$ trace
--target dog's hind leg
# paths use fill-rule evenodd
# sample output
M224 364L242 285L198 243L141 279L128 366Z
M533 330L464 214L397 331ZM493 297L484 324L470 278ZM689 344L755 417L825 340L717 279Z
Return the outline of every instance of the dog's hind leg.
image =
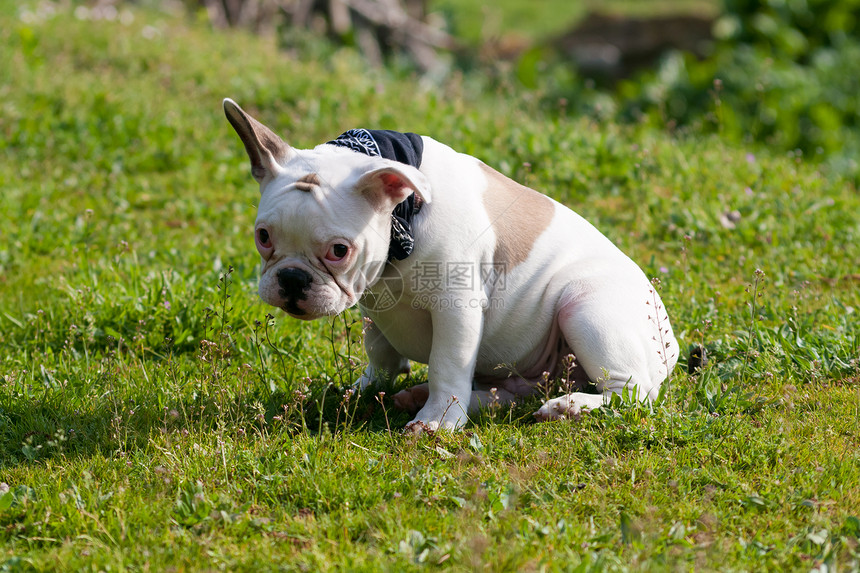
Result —
M425 405L429 396L429 383L421 383L397 392L393 397L395 407L414 415Z
M603 290L600 295L565 303L558 312L558 320L564 336L576 359L596 386L599 394L575 392L547 401L534 415L539 420L577 418L584 412L598 408L608 403L613 394L621 394L627 389L640 401L654 400L658 397L661 385L677 361L678 347L659 297L651 290L652 301L636 301L615 297Z
M518 398L532 395L536 390L534 384L516 377L490 382L483 382L474 384L477 388L472 391L468 412L471 416L483 408L493 405L505 406L512 403ZM423 407L429 396L429 386L426 382L403 390L393 396L394 403L397 408L414 414Z

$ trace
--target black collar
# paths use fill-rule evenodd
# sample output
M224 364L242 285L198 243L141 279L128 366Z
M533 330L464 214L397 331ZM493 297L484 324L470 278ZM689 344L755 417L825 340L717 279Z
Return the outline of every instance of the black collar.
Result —
M421 198L413 192L408 198L396 206L391 215L392 222L391 235L388 257L389 262L393 259L402 260L408 257L411 253L414 247L414 233L412 227L412 222L414 218L419 212L423 204Z
M334 140L327 142L329 144L345 147L370 156L377 156L397 161L419 169L423 153L423 139L414 133L403 133L387 130L352 129L340 135ZM410 255L414 247L414 234L411 223L424 204L420 197L413 192L407 199L397 205L391 215L392 222L388 258L389 262L393 259L402 260Z

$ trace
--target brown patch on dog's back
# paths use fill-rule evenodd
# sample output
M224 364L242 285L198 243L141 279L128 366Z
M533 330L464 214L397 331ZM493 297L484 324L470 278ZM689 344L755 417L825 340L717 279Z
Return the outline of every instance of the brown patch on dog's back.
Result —
M488 187L483 195L484 204L496 236L496 247L494 257L494 265L505 265L509 270L527 259L536 240L548 227L554 215L555 206L549 198L534 190L520 184L512 180L482 162L480 165L487 179Z
M300 190L309 192L316 186L320 186L321 181L319 177L316 173L310 173L297 180L295 184L296 188Z

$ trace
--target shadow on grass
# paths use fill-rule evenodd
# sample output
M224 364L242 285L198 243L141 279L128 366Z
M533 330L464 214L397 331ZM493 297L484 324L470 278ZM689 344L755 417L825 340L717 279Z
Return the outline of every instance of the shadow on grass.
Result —
M288 439L300 432L312 433L341 431L398 432L410 420L410 414L395 409L388 391L380 398L376 392L344 399L345 390L330 384L322 388L314 388L310 397L296 392L254 390L222 401L215 395L176 400L160 406L152 400L128 399L118 406L103 395L94 402L83 404L78 400L22 398L0 405L0 469L71 455L85 457L99 455L107 458L122 457L135 450L146 448L150 441L161 441L160 436L176 433L181 435L219 433L234 439L261 432Z

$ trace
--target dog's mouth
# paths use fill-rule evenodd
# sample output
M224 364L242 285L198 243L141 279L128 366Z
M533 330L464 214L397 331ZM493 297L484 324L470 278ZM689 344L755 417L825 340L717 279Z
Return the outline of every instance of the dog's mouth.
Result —
M307 315L306 311L298 307L297 299L288 299L282 307L281 307L286 313L299 318L303 317Z
M326 273L313 269L312 276L306 277L294 271L277 271L272 275L261 278L260 296L266 302L278 308L291 317L302 320L309 321L327 316L334 316L356 303L359 297L355 293L357 285L351 284L347 277Z
M312 301L309 305L306 298L302 297L301 299L297 298L284 299L279 306L285 313L294 318L306 321L310 321L329 316L334 316L345 310L348 306L339 309L337 304L332 302L325 303L321 306ZM305 301L304 308L299 306L299 300Z

